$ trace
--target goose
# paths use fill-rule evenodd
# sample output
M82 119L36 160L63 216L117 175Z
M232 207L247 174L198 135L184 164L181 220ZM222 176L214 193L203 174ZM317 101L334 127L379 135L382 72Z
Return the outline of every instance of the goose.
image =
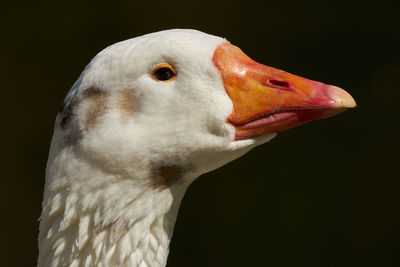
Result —
M69 91L57 116L47 164L44 193L40 222L38 266L166 266L170 242L179 206L187 187L199 176L222 166L275 137L279 132L310 121L336 115L356 105L350 94L340 88L307 79L255 62L237 47L225 39L194 30L174 29L148 34L111 45L93 58Z

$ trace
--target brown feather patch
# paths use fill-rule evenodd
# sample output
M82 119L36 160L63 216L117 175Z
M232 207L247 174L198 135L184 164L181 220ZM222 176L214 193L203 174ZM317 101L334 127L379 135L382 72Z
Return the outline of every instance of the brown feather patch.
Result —
M184 169L181 167L176 165L164 164L154 164L151 169L151 173L150 178L152 181L151 185L154 189L158 189L160 191L164 190L183 178L184 174Z
M126 90L118 92L117 97L117 106L119 110L129 116L133 116L134 114L137 110L137 105L135 102L134 92L132 88L131 90Z
M61 107L59 114L59 124L61 128L67 131L61 143L62 146L69 146L77 144L83 136L83 132L87 131L95 125L99 117L103 115L106 111L109 93L95 87L90 87L82 92L82 96L75 95L69 104ZM83 117L78 115L82 112Z
M83 125L82 125L84 130L87 130L91 128L95 125L97 121L100 116L104 115L106 109L106 105L110 94L106 92L94 87L90 87L92 88L87 89L82 93L88 105L85 109L85 115Z

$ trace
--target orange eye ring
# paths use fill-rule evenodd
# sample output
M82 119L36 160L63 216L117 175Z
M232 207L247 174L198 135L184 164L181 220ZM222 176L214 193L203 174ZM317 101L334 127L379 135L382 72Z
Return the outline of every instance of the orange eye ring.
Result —
M153 70L152 75L153 79L154 79L157 81L168 82L174 80L176 77L177 73L173 67L169 64L160 64Z

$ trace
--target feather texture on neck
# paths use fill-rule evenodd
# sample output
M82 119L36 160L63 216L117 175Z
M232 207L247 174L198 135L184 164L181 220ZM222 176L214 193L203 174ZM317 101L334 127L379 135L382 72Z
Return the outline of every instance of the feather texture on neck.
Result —
M178 209L182 198L187 187L185 183L176 183L172 186L164 186L161 182L162 176L154 179L159 182L151 185L135 178L134 174L129 177L119 174L112 174L77 155L77 150L66 148L49 162L41 222L39 241L40 254L39 259L39 266L165 266L168 254L168 249ZM170 170L166 174L178 176L179 174ZM147 172L157 175L150 167ZM159 170L161 175L167 175ZM68 162L62 159L69 158ZM65 164L56 164L61 162Z

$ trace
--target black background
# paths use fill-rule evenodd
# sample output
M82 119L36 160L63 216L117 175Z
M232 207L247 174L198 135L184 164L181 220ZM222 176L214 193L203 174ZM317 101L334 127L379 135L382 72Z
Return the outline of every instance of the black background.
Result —
M66 93L90 59L103 48L118 41L151 32L171 28L192 28L225 37L257 61L305 77L342 87L352 94L359 106L336 117L311 123L279 134L277 138L222 168L201 177L189 188L181 207L171 245L169 266L297 266L400 266L399 165L399 146L400 60L399 7L388 1L166 1L47 1L2 2L0 22L1 84L1 193L0 248L2 266L34 266L37 258L37 233L44 179L44 171L56 113Z

